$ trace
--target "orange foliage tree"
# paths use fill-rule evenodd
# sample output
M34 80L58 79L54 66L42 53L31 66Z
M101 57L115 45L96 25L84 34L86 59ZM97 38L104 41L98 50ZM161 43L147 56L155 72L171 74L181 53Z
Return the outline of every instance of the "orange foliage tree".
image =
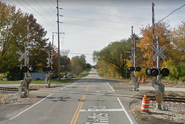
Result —
M152 67L153 65L153 48L152 50L153 42L152 35L153 35L152 31L152 27L149 25L144 28L144 26L141 30L141 34L144 36L141 38L140 39L140 43L137 43L137 46L141 48L141 51L144 51L143 56L144 60L143 58L143 67ZM160 47L165 46L166 48L163 52L163 54L167 57L169 57L170 56L169 51L171 50L170 39L170 30L168 30L169 25L166 23L157 23L155 26L155 36L160 36L159 37L159 41L160 43L159 48L162 48ZM155 44L156 42L156 37L155 38ZM155 45L156 47L156 44Z

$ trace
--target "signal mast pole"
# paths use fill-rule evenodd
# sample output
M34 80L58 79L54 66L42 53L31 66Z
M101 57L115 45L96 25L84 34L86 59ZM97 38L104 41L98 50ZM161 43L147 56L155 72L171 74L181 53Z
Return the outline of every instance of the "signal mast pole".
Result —
M154 17L155 19L154 14L154 8L155 4L153 2L152 4L152 28L153 36L152 34L153 44L154 47L155 43L155 27L154 20L155 20ZM155 60L153 60L153 67L155 67ZM153 57L155 55L155 51L153 49Z

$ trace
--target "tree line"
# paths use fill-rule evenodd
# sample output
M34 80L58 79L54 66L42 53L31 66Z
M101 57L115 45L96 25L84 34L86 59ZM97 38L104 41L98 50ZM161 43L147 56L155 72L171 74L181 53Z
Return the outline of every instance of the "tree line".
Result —
M185 80L185 44L185 22L181 22L181 23L178 27L171 29L169 23L167 22L162 22L160 23L156 23L155 26L155 36L159 36L160 48L165 45L166 49L162 53L167 57L164 61L161 57L160 60L160 67L164 67L170 69L170 73L168 77L164 77L170 80ZM115 41L111 43L100 51L94 51L93 56L93 60L97 63L97 67L100 73L108 76L115 77L120 77L124 78L129 77L130 72L127 71L127 68L131 65L129 56L132 55L128 52L131 51L131 38L127 38L129 39L124 39L119 41ZM152 45L153 47L152 40L152 26L148 24L146 27L142 27L140 33L142 36L140 37L134 34L136 38L136 66L139 66L143 69L139 72L137 72L137 76L141 77L147 77L146 73L145 72L146 68L151 67L153 67L153 58L152 60L153 55L152 50L153 52Z
M47 66L47 62L46 58L48 57L48 53L50 49L49 43L49 39L45 38L47 31L41 25L37 23L37 20L32 14L24 13L19 9L16 9L16 6L14 6L1 2L0 3L0 72L3 73L7 74L7 76L12 77L12 78L17 76L18 75L14 73L14 67L24 65L24 60L23 60L19 62L20 55L15 52L19 51L19 50L24 53L25 49L25 44L27 41L27 20L29 20L29 65L34 67L35 71L42 71L42 67ZM72 60L66 56L60 56L60 68L61 72L66 71L76 72L78 74L83 70L90 67L88 66L91 64L87 64L85 60L85 55L80 55L82 56L77 56L72 58ZM54 73L58 73L58 52L56 47L54 47L53 51L53 61ZM79 67L75 71L75 65Z

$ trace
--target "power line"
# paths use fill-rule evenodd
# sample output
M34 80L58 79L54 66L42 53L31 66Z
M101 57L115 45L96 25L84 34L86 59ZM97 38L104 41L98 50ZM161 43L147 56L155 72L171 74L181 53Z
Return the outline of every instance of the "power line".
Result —
M88 54L84 53L86 54L82 53L68 53L71 54L79 54L90 55L92 56L94 54Z
M47 0L43 0L50 8L55 14L56 12L56 10L51 7L46 1ZM54 4L54 6L55 6L55 5Z
M54 30L53 24L52 26L51 25L48 25L48 22L45 22L46 19L43 20L42 18L39 18L39 16L37 18L41 19L44 23L51 27L48 27L50 30ZM33 12L28 7L25 7L25 5L22 4L20 1L16 0L22 7L26 8L28 11L30 11L32 14ZM15 6L17 5L10 1L9 2ZM25 3L33 9L29 4ZM35 10L36 12L39 13ZM42 16L44 18L44 17ZM24 1L25 2L25 1ZM40 15L40 14L39 14ZM50 24L50 23L49 23Z
M102 13L93 12L85 11L76 10L68 9L63 9L69 11L82 12L95 14L102 15L111 16L122 17L127 18L138 19L142 20L140 19L145 20L151 20L149 19L140 18L130 17L118 15L114 15Z
M123 22L109 21L103 20L91 19L87 18L75 17L69 16L65 16L63 17L73 18L82 19L94 21L99 21L106 22L115 23L128 24L132 24L134 23L127 23ZM134 24L135 25L142 25L140 24L136 23L138 24Z
M180 7L171 12L171 13L159 21L157 22L159 23L171 15L178 10L179 10L183 7L185 6L185 4Z
M105 27L97 26L92 25L94 26L91 25L86 25L73 23L64 22L64 24L77 25L85 26L97 28L104 28L108 29L121 30L130 31L128 29L114 28Z
M66 35L65 33L64 35L65 37L69 46L73 52L74 52L70 44Z
M32 6L30 6L25 0L23 0L25 3L26 4L33 9L40 17L42 17L42 18L40 18L44 22L47 24L47 26L50 26L51 28L55 30L54 26L55 27L56 26L50 23L49 23L46 21L47 19L40 14L38 11L35 10ZM18 0L16 0L18 2ZM44 18L42 19L42 18ZM48 25L48 24L50 24ZM20 2L19 2L20 3ZM44 20L43 20L44 19Z
M39 2L36 2L39 0L34 0L43 10L44 8L44 11L48 13L48 16L49 14L52 18L53 14L52 16L44 7L39 4Z

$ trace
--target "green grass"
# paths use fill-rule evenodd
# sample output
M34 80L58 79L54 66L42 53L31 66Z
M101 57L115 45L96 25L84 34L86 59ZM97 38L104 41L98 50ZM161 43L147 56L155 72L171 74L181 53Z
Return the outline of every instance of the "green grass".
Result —
M51 79L51 84L55 84L64 83L73 82L79 79L79 77L84 77L88 75L89 73L89 71L87 70L85 71L83 71L83 72L79 74L80 75L76 77L78 78L61 78L60 80L56 79ZM16 81L7 81L7 78L3 77L5 78L1 77L0 82L0 84L20 84L21 81L20 80ZM32 80L31 84L45 84L45 80Z
M88 72L87 70L82 72L77 76L80 77L84 77L88 75L89 74L89 70Z
M20 84L20 80L18 81L10 81L2 80L4 81L0 81L0 84Z
M79 80L75 78L67 79L63 79L63 78L59 80L57 79L51 79L51 84L56 84L63 83L67 83L72 82L77 80ZM8 81L2 80L4 81L0 81L0 84L20 84L20 80L16 81ZM31 84L45 84L45 80L32 80Z

